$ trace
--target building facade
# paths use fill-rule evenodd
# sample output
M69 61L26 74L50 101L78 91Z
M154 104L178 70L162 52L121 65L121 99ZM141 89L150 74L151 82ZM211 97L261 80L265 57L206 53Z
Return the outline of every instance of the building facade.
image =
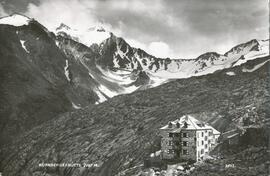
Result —
M189 160L198 161L203 159L214 147L217 143L217 141L221 133L219 132L211 126L198 120L193 117L189 115L186 115L176 120L169 123L160 129L161 139L161 159L174 159Z

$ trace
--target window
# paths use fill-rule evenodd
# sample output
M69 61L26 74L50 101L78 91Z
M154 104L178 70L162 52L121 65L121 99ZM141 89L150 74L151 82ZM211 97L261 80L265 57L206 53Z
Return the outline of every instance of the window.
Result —
M201 154L204 154L204 149L201 149Z
M204 141L202 139L201 144L202 145L204 145Z
M205 145L205 149L207 149L208 145L206 143Z
M212 143L211 142L211 140L208 140L208 144Z
M169 146L172 146L172 141L169 141Z
M173 137L173 133L169 133L169 137Z
M183 146L188 146L188 142L187 141L183 141Z
M175 133L174 136L176 137L180 137L180 133Z
M213 132L212 134L212 131L208 131L208 135L211 136L212 136Z
M169 149L168 152L170 154L174 153L175 152L171 149Z
M187 138L188 136L188 134L186 133L182 133L183 138Z
M205 141L209 140L208 139L207 135L206 137L205 135Z
M202 138L204 136L204 132L202 132L201 134Z
M188 155L188 150L184 150L182 151L183 155Z

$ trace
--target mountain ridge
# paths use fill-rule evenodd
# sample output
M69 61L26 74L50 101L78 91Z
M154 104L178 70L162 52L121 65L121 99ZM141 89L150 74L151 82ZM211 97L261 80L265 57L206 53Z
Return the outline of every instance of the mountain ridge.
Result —
M225 61L217 64L224 64L229 61L232 62L228 65L220 68L215 68L215 70L227 68L234 65L232 63L237 62L240 58L252 51L254 52L258 51L259 54L260 50L258 49L254 49L255 47L259 48L260 42L255 39L242 44L235 46L240 50L234 54L236 55L231 55L233 48L224 55L219 54L214 52L210 53L205 53L201 55L194 59L183 59L157 58L140 49L131 47L123 38L117 37L110 32L110 37L106 39L100 43L100 52L104 52L104 46L110 46L114 45L117 47L111 48L105 48L105 50L109 50L105 61L106 65L105 66L117 68L122 68L130 70L137 69L150 72L154 74L160 70L170 75L170 73L179 73L177 76L168 78L181 78L188 77L205 74L211 73L206 70L202 70L206 67L215 67L214 60ZM186 74L187 70L183 70L184 72L181 76L181 67L189 67L194 67L192 72ZM266 56L270 52L264 51L260 51L263 52L261 56ZM208 61L212 62L208 65L200 62ZM269 50L266 46L263 50ZM239 47L246 46L247 49ZM162 74L158 74L159 77L162 77ZM269 45L269 41L264 42ZM226 57L230 54L230 58ZM249 48L251 44L252 48ZM163 78L167 77L163 75ZM247 60L250 58L246 58Z

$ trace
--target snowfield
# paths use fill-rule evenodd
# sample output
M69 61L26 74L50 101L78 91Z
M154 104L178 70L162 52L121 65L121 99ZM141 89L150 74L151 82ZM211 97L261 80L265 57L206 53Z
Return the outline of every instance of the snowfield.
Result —
M232 76L237 75L233 72L226 72L227 75Z
M6 17L0 18L0 24L5 24L9 25L18 26L28 25L30 20L31 20L31 19L25 16L17 14L14 14Z
M26 42L22 40L20 40L21 45L24 50L28 53L30 53L30 51L26 48L24 43Z
M244 68L243 67L242 72L254 72L255 71L264 65L268 62L270 61L268 60L255 66L253 67L255 68L249 69Z
M69 69L68 71L69 65L68 60L66 60L66 64L64 68L64 72L66 77L69 82L71 81L70 76Z

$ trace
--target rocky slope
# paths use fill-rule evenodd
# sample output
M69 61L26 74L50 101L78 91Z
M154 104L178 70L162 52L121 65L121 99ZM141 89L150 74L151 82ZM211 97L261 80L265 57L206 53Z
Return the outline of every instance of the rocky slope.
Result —
M0 19L0 69L0 76L1 80L0 89L0 94L1 98L0 103L0 132L1 145L8 142L22 133L62 113L90 105L100 103L118 94L129 93L137 89L137 86L147 85L148 79L147 75L140 71L124 71L119 70L116 72L109 71L105 72L99 69L98 65L93 64L102 56L93 49L73 40L69 40L60 35L56 36L35 20L19 14L15 14Z
M130 93L138 89L142 88L146 88L150 84L148 75L144 72L140 70L127 70L123 68L117 69L105 67L105 63L109 63L110 57L109 53L101 53L95 48L96 44L91 47L88 47L71 39L66 37L66 36L62 34L57 36L57 43L58 47L62 50L69 59L81 64L88 73L88 76L92 78L96 86L91 86L92 90L98 95L99 99L96 103L100 103L116 95ZM72 68L72 64L70 64L70 69L69 71L75 75L77 71ZM74 76L69 82L76 82L76 78L79 78L79 74L78 77ZM110 47L115 46L112 44L107 46Z
M83 65L77 64L73 61L68 59L60 49L55 45L55 36L44 27L36 21L20 15L14 15L0 20L0 29L0 76L1 80L0 89L0 130L0 136L1 144L6 142L11 138L62 113L88 105L93 104L98 101L98 96L92 91L91 86L93 83L92 78L88 76L88 71L84 69ZM69 80L79 74L79 79L74 83ZM68 71L72 69L77 71L74 74ZM73 66L69 67L70 63Z
M235 127L241 124L241 117L245 115L250 109L255 109L259 117L256 121L250 116L252 122L262 127L269 126L269 65L269 55L268 57L257 59L236 67L216 72L212 74L173 81L155 88L115 97L101 104L79 110L75 112L69 112L34 129L1 151L1 159L0 170L2 170L4 175L27 175L31 174L38 175L97 175L131 175L139 172L144 158L154 151L159 149L159 145L158 129L169 121L185 114L195 114L199 115L201 119L210 123L220 131L226 131ZM39 163L63 163L96 164L91 168L80 167L39 167Z

